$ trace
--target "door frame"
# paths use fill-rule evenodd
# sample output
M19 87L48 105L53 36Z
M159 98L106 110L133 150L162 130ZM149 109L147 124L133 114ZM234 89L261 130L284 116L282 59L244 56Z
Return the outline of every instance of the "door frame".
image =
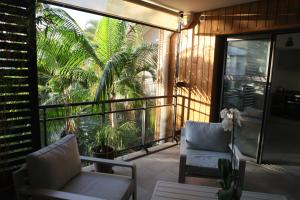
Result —
M214 63L214 73L212 101L212 107L211 112L212 114L211 121L215 122L220 121L220 114L219 114L223 104L224 73L226 65L226 59L228 43L227 39L231 37L238 37L249 40L268 39L271 41L270 47L270 51L268 61L268 72L266 85L265 92L266 90L264 101L263 117L262 121L261 130L258 139L257 151L255 159L249 157L249 160L254 161L259 164L263 164L264 143L266 136L266 121L270 107L270 93L272 85L272 79L274 56L274 51L276 47L276 43L277 35L282 34L296 33L300 33L300 28L292 28L288 29L284 29L268 31L256 32L236 34L222 35L216 35L216 41ZM244 157L248 158L248 156Z
M245 159L247 160L254 161L258 163L260 159L262 139L264 138L264 120L266 113L266 101L269 91L270 72L271 64L271 58L273 54L273 45L274 41L272 39L272 35L270 34L253 34L251 35L231 35L226 37L225 44L224 59L223 64L222 85L222 91L220 100L220 108L222 108L224 103L223 101L224 93L224 84L225 78L224 80L226 66L226 62L229 39L230 38L238 38L242 40L252 41L257 40L266 41L270 41L270 45L268 48L269 51L267 59L267 80L265 84L264 104L263 109L263 115L261 123L260 132L257 139L258 141L256 148L256 153L255 158L250 157L245 155Z

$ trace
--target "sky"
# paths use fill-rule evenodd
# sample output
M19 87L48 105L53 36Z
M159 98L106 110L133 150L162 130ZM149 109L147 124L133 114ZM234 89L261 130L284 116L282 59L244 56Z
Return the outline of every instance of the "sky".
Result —
M61 7L60 8L66 11L78 24L82 29L85 29L85 26L88 21L93 20L97 20L101 19L102 16L98 15L96 15L84 12L74 10Z

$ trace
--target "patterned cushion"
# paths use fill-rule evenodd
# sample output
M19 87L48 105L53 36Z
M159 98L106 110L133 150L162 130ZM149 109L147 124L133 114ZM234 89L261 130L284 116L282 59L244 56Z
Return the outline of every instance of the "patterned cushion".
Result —
M70 179L78 174L81 170L81 162L76 139L74 135L68 135L62 139L52 144L33 153L28 155L26 159L30 184L37 187L57 190L63 187Z

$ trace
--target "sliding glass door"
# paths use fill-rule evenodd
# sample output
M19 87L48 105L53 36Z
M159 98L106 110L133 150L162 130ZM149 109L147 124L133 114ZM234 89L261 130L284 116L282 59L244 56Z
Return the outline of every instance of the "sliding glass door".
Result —
M228 38L227 41L224 72L223 77L223 89L222 108L236 108L240 110L243 119L241 127L236 127L236 144L242 154L256 160L258 152L258 148L262 127L268 76L269 69L268 71L271 45L271 39L246 39L235 37L237 38Z
M272 73L272 82L269 94L268 103L268 108L266 112L264 134L264 143L262 151L262 162L274 164L283 164L300 165L300 147L299 143L300 139L300 58L300 33L286 33L276 35L276 44L274 50Z

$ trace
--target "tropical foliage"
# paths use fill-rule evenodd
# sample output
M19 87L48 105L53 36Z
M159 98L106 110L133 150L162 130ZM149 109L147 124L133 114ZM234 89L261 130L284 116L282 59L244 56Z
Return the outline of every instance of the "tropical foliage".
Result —
M82 30L71 16L66 11L56 7L49 6L42 4L38 4L37 9L37 35L39 86L40 105L94 101L122 98L140 97L144 96L143 80L148 73L155 80L157 56L157 46L153 44L143 42L142 35L142 27L138 25L132 24L119 20L104 17L99 21L90 21L86 30ZM50 134L49 141L54 141L64 134L75 131L80 142L80 149L86 153L90 152L91 141L95 134L104 131L111 133L111 137L117 133L118 137L114 138L116 148L121 149L129 145L133 145L140 141L140 124L138 126L139 114L133 113L125 120L117 120L116 115L106 116L104 122L97 117L71 118L48 122L46 134ZM100 107L85 106L77 109L70 107L47 110L47 118L68 116L100 111ZM104 109L117 110L117 105L112 104ZM123 104L122 107L134 107L140 103L135 103L131 104Z
M56 93L63 94L72 92L72 86L78 90L80 86L73 86L77 83L90 91L90 96L94 96L96 101L107 99L118 94L127 97L139 97L144 95L141 83L141 79L144 72L149 72L155 80L155 71L157 59L157 46L153 44L149 44L143 43L141 36L141 28L137 24L134 28L124 21L103 17L98 23L95 30L95 22L89 22L88 30L83 31L71 17L63 10L55 7L51 7L40 4L43 8L38 8L37 24L38 32L37 36L38 40L38 60L40 88L40 94L48 94L48 97L41 96L42 104L47 104L55 102L53 98L57 97ZM88 33L90 39L92 34L95 33L93 41L89 41L84 33ZM74 102L79 97L75 95L75 98L69 98L67 102ZM92 89L94 85L98 85L96 92Z
M37 38L39 83L41 104L45 104L64 103L76 101L82 101L87 100L81 97L87 97L87 95L78 95L78 90L84 94L90 93L89 92L88 88L96 82L98 78L95 73L93 67L85 67L93 62L100 68L102 65L89 41L87 40L82 31L75 21L62 9L45 6L43 8L38 10L37 23L38 33Z
M148 72L155 78L156 57L157 55L156 49L157 49L156 45L142 43L140 30L138 26L134 29L130 27L132 29L128 34L124 34L128 28L127 24L123 21L118 20L105 17L98 24L95 36L95 44L97 45L96 52L102 63L106 63L95 95L96 102L102 99L112 98L113 100L117 94L128 97L139 97L144 95L141 83L142 73L144 72Z

